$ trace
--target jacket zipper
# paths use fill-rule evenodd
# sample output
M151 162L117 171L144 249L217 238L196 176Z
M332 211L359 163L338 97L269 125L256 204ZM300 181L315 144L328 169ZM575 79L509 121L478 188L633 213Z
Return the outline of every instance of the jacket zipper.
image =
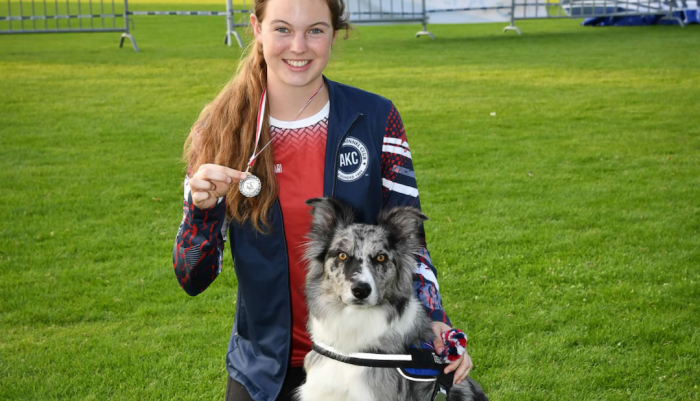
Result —
M331 197L335 197L336 186L337 182L338 170L338 158L340 150L344 141L347 136L352 130L360 118L364 116L361 112L355 119L347 130L342 137L336 150L335 158L334 163L334 178L332 190Z

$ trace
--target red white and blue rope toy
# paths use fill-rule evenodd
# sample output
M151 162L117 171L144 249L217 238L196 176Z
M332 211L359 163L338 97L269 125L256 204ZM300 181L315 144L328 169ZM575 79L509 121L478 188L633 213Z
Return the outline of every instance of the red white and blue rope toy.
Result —
M456 361L466 352L467 342L467 335L462 331L458 329L452 329L441 334L442 339L445 345L443 352L439 355L447 362L452 362Z

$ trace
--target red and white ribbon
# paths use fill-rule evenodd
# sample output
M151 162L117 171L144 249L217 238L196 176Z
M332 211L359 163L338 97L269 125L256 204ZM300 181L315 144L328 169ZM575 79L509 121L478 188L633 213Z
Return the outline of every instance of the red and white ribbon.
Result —
M257 150L262 129L263 122L263 118L266 104L266 97L267 89L265 85L261 98L258 111L256 129L256 137L255 146L253 154L249 160L248 165L248 170L252 167L257 157L261 153L264 148L259 152L255 153Z

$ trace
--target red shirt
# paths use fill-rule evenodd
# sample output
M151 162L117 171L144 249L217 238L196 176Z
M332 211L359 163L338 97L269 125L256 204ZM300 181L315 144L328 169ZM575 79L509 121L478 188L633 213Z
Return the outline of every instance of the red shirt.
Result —
M311 349L311 340L306 328L308 317L304 291L305 285L306 265L303 261L304 243L311 225L310 207L305 204L305 200L323 196L323 182L328 120L329 102L317 115L291 123L270 118L270 124L276 176L279 189L279 200L281 204L289 262L292 315L292 346L291 367L301 367L305 356Z

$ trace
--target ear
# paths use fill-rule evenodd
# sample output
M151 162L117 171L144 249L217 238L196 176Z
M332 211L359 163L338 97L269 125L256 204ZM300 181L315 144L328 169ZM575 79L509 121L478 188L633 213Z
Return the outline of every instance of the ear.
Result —
M311 213L312 217L312 231L319 231L330 234L337 228L347 226L353 222L353 217L352 210L347 206L335 199L329 198L314 198L306 201L306 204L312 207Z
M388 239L391 245L397 247L406 247L411 251L415 252L421 247L420 236L423 222L429 219L420 210L414 207L394 207L394 208L380 212L377 220L379 225L383 227L389 234Z
M308 235L309 241L307 246L306 257L309 259L316 259L322 261L329 248L335 232L338 229L352 224L354 220L352 210L337 200L329 198L315 198L306 201L307 205L311 206L312 224Z
M250 21L256 41L261 45L262 44L261 29L262 28L259 23L261 21L258 21L256 16L253 12L250 15Z

